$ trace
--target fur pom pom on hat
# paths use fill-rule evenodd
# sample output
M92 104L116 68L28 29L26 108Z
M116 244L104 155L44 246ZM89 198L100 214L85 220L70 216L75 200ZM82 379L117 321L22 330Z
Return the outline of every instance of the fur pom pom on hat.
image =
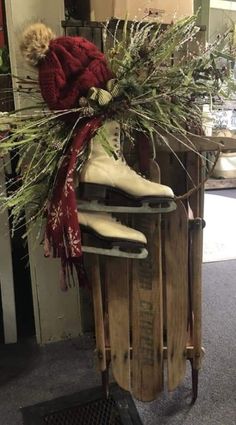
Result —
M42 23L35 23L26 28L23 33L21 39L20 45L20 49L23 55L29 64L33 66L37 66L42 59L44 59L49 48L50 41L56 37L50 28Z
M26 59L38 67L39 75L39 82L42 95L49 108L55 110L70 109L78 106L78 101L81 96L86 96L89 88L93 87L103 88L108 80L112 78L113 76L107 65L105 57L94 44L81 37L75 37L67 36L54 38L52 31L43 24L35 24L23 33L23 40L21 44L21 50ZM38 62L35 61L38 57Z

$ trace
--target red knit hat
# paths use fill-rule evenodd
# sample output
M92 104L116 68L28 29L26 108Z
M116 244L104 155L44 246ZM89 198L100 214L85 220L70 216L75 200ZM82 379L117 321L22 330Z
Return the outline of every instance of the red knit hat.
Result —
M112 74L108 67L105 57L94 44L81 37L74 37L68 36L53 38L53 32L43 24L34 24L25 31L23 35L23 40L21 44L21 49L27 60L32 64L38 67L39 75L39 82L42 95L49 108L54 110L63 109L69 109L78 106L78 98L85 95L92 86L96 87L103 88L108 80L112 78Z
M42 96L50 109L69 109L78 106L78 98L87 94L90 87L104 87L106 82L112 78L112 74L108 67L104 56L97 48L94 44L80 37L60 37L51 41L45 59L41 60L39 64L39 80Z

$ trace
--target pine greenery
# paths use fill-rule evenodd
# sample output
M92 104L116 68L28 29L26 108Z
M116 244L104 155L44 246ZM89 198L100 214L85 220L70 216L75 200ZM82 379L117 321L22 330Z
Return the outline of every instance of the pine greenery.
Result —
M206 48L195 42L199 29L196 25L196 17L190 17L182 20L164 29L161 25L134 22L129 25L124 24L121 37L120 25L118 21L116 31L112 36L113 44L106 52L107 59L115 77L109 81L105 89L90 88L87 98L80 99L78 109L73 110L77 119L69 127L61 117L72 111L46 112L18 111L9 115L4 114L0 120L1 127L9 123L10 130L0 143L0 156L10 153L19 157L17 168L21 183L17 191L12 191L13 181L8 182L6 196L3 189L0 195L1 209L9 208L13 219L13 230L20 226L26 210L28 224L43 219L53 190L56 177L62 158L69 146L74 129L79 121L91 116L97 115L118 120L129 139L133 138L134 131L145 133L155 146L156 138L167 144L167 138L170 133L179 140L178 135L184 135L186 142L196 127L201 127L202 103L211 103L216 99L229 95L229 91L235 91L235 87L230 75L230 69L227 65L233 59L227 54L230 32L217 39L214 44ZM104 42L105 48L110 35L109 24L104 30ZM102 131L100 131L102 145L109 151ZM218 59L223 58L226 64L223 68L218 66ZM189 143L190 149L197 150Z

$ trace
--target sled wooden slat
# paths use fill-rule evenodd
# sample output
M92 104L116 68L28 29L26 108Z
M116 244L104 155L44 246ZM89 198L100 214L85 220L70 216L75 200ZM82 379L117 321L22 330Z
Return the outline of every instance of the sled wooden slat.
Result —
M197 186L199 184L200 180L200 169L199 171L200 164L200 160L195 153L189 152L191 153L187 153L186 167L188 172L192 179L192 181L187 180L187 190L193 189L193 185ZM199 210L200 202L199 204L200 197L199 190L195 192L189 198L189 205L192 211L194 217L200 216L199 215Z
M168 379L168 390L171 391L177 387L185 376L186 366L187 327L188 298L188 223L187 214L184 205L179 201L177 205L177 210L171 213L166 217L165 226L165 269L167 324L167 357Z
M200 219L196 219L192 230L192 256L193 260L192 267L192 280L193 302L193 344L194 350L193 365L193 369L197 370L201 368L202 348L202 307L202 287L201 283L202 279L202 255L203 237L202 220Z
M148 245L149 257L144 261L133 261L133 274L132 303L133 307L132 324L132 339L133 343L132 364L132 392L137 399L144 401L149 401L154 400L163 387L163 362L162 309L162 288L160 246L160 217L156 218L151 218L145 215L136 220L136 224L140 231L144 232L150 242Z
M205 177L203 174L204 169L203 164L202 158L201 158L196 154L192 152L187 152L186 166L187 170L193 181L187 181L187 190L194 188L193 184L196 186L202 182ZM190 206L192 210L194 218L197 217L203 217L203 213L204 191L204 184L199 189L192 194L189 199Z
M129 260L112 257L106 263L106 273L108 305L109 327L109 331L111 355L111 362L113 375L117 383L125 390L130 391L130 345L129 294L129 284L128 261Z
M132 343L133 347L132 356L132 392L137 399L144 401L150 401L155 399L158 393L162 391L163 387L163 319L162 286L161 244L161 218L160 214L150 216L145 214L134 218L134 223L136 228L145 234L148 242L148 255L147 259L138 261L133 261L132 274ZM159 182L160 174L159 168L155 161L150 161L149 169L151 181Z
M195 261L193 249L192 238L192 231L194 224L194 219L202 214L203 214L202 192L205 189L202 187L191 195L188 200L188 215L191 220L189 227L189 242L188 246L189 252L189 259L188 263L189 269L189 291L188 324L189 340L192 345L193 342L193 278L193 265ZM192 152L188 152L186 155L186 166L188 174L191 178L187 178L187 190L191 190L194 186L198 186L202 178L202 160L196 153Z
M146 215L138 220L138 228L145 233L149 241L148 248L149 253L148 258L144 261L133 261L133 295L132 302L133 306L132 329L133 352L132 361L132 392L137 399L144 401L149 401L154 400L163 387L163 348L162 325L162 289L161 270L160 247L160 218L152 218Z
M103 306L101 286L100 271L99 259L98 256L93 254L90 258L92 266L90 269L90 280L92 285L93 299L94 310L95 330L96 342L97 356L99 369L102 373L107 369L106 361L105 338L103 311Z

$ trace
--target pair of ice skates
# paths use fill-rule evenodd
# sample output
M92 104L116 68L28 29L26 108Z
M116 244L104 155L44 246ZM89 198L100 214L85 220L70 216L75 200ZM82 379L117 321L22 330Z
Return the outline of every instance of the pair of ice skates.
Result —
M138 174L127 165L121 152L120 137L120 125L115 121L107 121L97 134L90 142L90 154L79 176L78 199L78 216L82 233L82 245L83 251L98 253L115 256L135 258L145 258L148 254L146 247L147 240L144 234L121 223L111 215L111 212L124 213L144 213L167 212L175 209L174 195L170 187L147 180ZM83 238L86 233L86 243ZM107 141L104 146L103 140Z

